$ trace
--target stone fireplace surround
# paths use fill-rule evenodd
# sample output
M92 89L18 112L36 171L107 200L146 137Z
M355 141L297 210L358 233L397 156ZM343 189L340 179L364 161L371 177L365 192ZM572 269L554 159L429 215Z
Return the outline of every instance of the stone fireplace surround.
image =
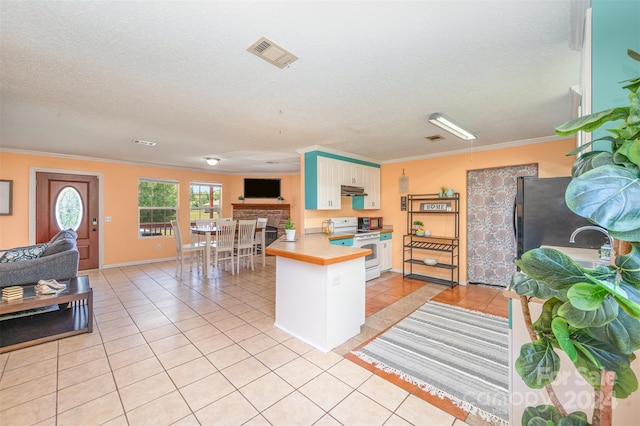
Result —
M286 221L290 216L290 204L263 204L241 203L232 203L232 216L234 220L254 220L260 217L264 217L268 218L267 225L277 228L277 236L284 234L284 225Z

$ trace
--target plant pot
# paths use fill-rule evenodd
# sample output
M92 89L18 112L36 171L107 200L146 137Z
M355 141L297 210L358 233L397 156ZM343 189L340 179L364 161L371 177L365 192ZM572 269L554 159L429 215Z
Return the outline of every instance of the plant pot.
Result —
M285 232L285 239L289 241L291 241L295 240L295 236L296 230L294 229L286 229Z
M455 193L456 192L452 189L448 189L446 192L446 196L452 198L450 197L454 197Z

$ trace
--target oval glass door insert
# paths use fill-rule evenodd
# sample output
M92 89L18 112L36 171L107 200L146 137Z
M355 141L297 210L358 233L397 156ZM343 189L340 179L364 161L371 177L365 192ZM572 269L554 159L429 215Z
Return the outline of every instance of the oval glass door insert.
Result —
M71 228L75 231L77 230L81 223L83 218L83 206L81 197L78 191L72 187L65 187L58 195L55 205L55 213L57 225L60 230Z

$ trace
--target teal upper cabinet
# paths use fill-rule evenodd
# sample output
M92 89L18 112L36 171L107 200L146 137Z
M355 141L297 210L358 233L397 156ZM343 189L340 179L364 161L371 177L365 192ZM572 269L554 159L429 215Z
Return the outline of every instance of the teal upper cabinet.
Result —
M341 209L340 185L347 185L364 187L367 196L356 196L351 199L353 209L380 209L380 166L373 163L370 163L320 151L312 151L304 154L305 158L304 174L305 178L305 209L330 210L337 210Z

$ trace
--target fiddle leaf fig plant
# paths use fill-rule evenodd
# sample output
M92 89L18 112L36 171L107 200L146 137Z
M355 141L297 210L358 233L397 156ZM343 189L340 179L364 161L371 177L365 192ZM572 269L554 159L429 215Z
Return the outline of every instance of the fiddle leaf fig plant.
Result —
M509 288L519 295L532 341L522 346L515 366L518 374L530 388L546 389L552 404L526 408L521 420L523 425L588 425L588 416L580 412L568 413L555 394L552 385L560 370L560 359L556 351L564 352L585 381L595 389L592 419L593 425L610 425L612 421L610 397L626 398L638 389L638 380L631 367L640 344L640 77L625 81L623 88L629 91L629 105L610 109L574 119L557 127L556 134L566 137L580 131L591 132L608 124L608 135L579 147L567 155L578 155L572 169L572 179L565 193L566 203L572 211L604 229L615 239L627 243L628 253L618 253L613 264L589 270L562 252L547 247L527 251L516 263L520 270L513 275ZM534 322L530 317L528 304L531 298L544 300L541 316ZM610 146L610 150L600 151L593 150L596 140ZM640 62L640 54L629 49L628 56Z

